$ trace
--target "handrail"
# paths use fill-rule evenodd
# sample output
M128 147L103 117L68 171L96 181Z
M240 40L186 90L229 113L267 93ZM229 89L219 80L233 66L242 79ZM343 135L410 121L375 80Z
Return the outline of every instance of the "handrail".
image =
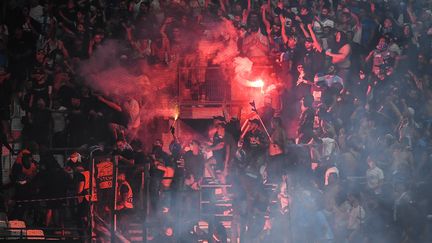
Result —
M14 202L18 203L33 202L39 202L56 201L67 200L72 199L76 199L84 196L88 196L91 194L81 194L83 195L75 196L64 197L52 198L47 198L31 199L27 199L17 200Z
M81 240L88 238L89 237L79 233L80 232L85 232L86 228L81 228L69 227L67 228L63 227L59 228L55 227L35 227L15 228L7 227L5 228L1 228L0 235L0 239L5 240L22 240L27 239L36 240L55 239L74 240L72 239ZM43 230L43 235L27 235L27 231L31 231L32 230ZM65 231L75 232L79 234L72 235L65 235ZM52 232L54 231L60 231L62 234L52 234L54 233L47 234L47 232ZM19 235L14 235L14 233L19 231Z
M178 66L178 69L181 70L186 70L203 69L208 69L213 70L224 69L224 67L218 66ZM274 66L272 65L255 65L252 67L257 68L274 68Z
M12 227L0 228L3 230L75 230L77 231L82 230L86 230L86 228L72 227L60 227L62 228L54 227L36 227L30 226L32 227L27 226L24 228L18 228ZM3 232L4 231L0 231L0 236ZM14 220L10 220L8 221L12 221Z
M236 100L226 101L228 102L220 101L211 101L205 100L201 101L189 100L182 100L180 103L180 105L185 106L206 105L212 106L211 105L219 106L225 104L223 105L232 106L241 105L246 102L248 102L249 101Z

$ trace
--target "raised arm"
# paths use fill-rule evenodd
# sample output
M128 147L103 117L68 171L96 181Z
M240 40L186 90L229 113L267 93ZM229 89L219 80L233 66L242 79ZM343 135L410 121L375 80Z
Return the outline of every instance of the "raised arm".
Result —
M399 119L399 121L402 121L403 117L402 113L399 108L395 105L392 99L393 98L387 98L386 101L389 106L391 111L393 111L393 112Z
M60 21L59 26L61 28L70 35L71 35L75 36L76 34L62 23Z
M267 36L270 37L271 32L271 28L270 23L267 19L266 16L266 11L267 5L262 5L261 8L262 20L265 26L266 30ZM272 38L270 38L269 37L270 41L272 41Z
M420 79L410 70L409 69L408 73L412 79L415 83L416 87L421 91L423 91L423 85Z
M63 12L63 9L60 9L59 14L59 15L63 20L69 24L73 24L74 22L65 16Z
M251 0L248 0L247 5L247 9L243 11L242 22L242 24L246 25L247 23L248 17L251 10Z
M161 33L162 38L168 38L168 36L166 32L166 29L167 25L171 23L172 21L172 17L167 17L164 22L161 26L160 31L160 35Z
M122 110L121 106L107 99L102 96L97 96L98 100L102 102L111 108L119 112L122 112Z
M355 14L351 12L351 15L353 19L354 19L356 24L355 25L355 26L358 31L361 27L361 23L358 16Z
M170 45L169 39L167 33L166 34L166 29L167 25L173 22L173 18L171 17L167 17L161 27L160 32L160 33L162 37L162 45L165 50L169 51Z
M281 15L279 15L281 24L281 34L284 44L288 42L288 37L286 33L286 25L285 27L286 18Z
M220 8L225 15L227 13L225 4L224 0L219 0Z
M374 53L374 50L372 50L365 59L365 62L368 63L371 59Z
M414 13L412 8L412 4L410 4L412 3L408 4L407 9L407 13L411 22L411 23L415 24L417 22L417 18Z
M308 25L309 32L313 41L314 48L319 52L322 52L322 47L315 34L313 30L312 25Z
M300 27L303 33L306 38L309 38L310 36L309 32L305 29L304 23L301 22L300 25Z

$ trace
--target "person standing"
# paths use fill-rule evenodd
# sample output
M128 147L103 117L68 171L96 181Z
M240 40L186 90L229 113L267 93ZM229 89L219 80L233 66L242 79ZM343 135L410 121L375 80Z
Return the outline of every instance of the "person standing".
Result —
M302 144L307 143L312 139L313 133L313 129L315 113L314 109L312 108L313 98L309 96L306 96L302 99L301 104L301 108L302 112L300 116L299 123L297 140L297 144Z
M382 186L384 181L384 174L382 170L378 167L377 167L376 163L372 158L368 157L367 162L369 167L366 173L367 184L369 189L370 190L375 194L381 194L382 190Z
M346 82L349 76L349 72L351 67L351 62L350 58L351 54L351 47L349 43L348 39L345 33L341 31L336 31L334 39L334 43L331 47L331 49L327 50L325 54L331 58L331 62L336 66L337 70L336 74L340 77Z
M185 185L189 187L193 190L198 190L200 184L202 180L204 169L204 158L200 151L200 144L198 140L193 140L190 144L190 150L183 155L185 167Z
M10 74L2 67L0 67L0 121L0 125L1 133L6 135L6 139L11 137L10 130L10 110L11 100L12 88L12 84L10 81Z
M184 176L185 180L184 179L184 184L189 192L185 194L186 207L186 215L190 212L194 212L199 206L199 193L200 185L202 181L204 169L204 157L200 151L200 144L197 140L193 140L190 144L190 150L183 155L185 172Z
M257 119L251 119L249 129L246 133L244 137L244 143L243 147L247 157L246 159L250 168L254 170L258 171L260 167L263 163L263 157L264 153L268 147L269 142L264 132L262 131L260 121Z
M209 172L213 179L218 179L222 184L226 184L226 179L228 175L231 164L231 160L236 150L234 146L235 143L234 140L230 134L226 132L225 127L225 123L217 125L217 130L213 138L213 144L206 149L213 151L213 156L205 163L205 167ZM226 188L223 188L223 193L226 197ZM216 175L216 171L222 172L218 175Z

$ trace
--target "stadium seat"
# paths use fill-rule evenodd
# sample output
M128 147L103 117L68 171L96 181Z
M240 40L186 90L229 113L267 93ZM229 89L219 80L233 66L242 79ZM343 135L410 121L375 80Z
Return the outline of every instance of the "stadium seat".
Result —
M9 239L21 239L25 237L26 235L26 230L24 230L26 227L26 225L24 221L16 220L10 220L12 221L8 221L8 225L10 236L18 236L16 237L9 237Z
M30 240L43 240L45 239L44 232L43 230L35 229L31 229L26 231L27 239Z

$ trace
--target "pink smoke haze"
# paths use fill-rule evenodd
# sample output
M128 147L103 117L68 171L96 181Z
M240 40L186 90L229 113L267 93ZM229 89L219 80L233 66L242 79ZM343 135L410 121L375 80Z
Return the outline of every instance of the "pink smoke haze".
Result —
M115 41L110 40L106 42L95 51L89 60L83 62L79 68L79 72L84 78L87 85L123 107L132 119L131 128L136 129L142 128L157 117L168 119L179 115L178 105L178 70L175 64L150 66L144 61L132 61L126 56L122 54L122 47ZM192 35L188 38L181 38L189 42L196 38L198 56L193 57L195 61L190 62L191 68L198 66L202 69L206 67L209 59L214 64L219 64L222 69L222 73L231 84L231 100L244 101L245 111L249 110L248 101L255 100L259 108L262 103L264 96L261 92L268 81L265 77L257 81L257 77L253 77L252 72L253 62L245 57L239 57L240 52L237 45L239 33L230 21L206 22L206 30L199 36ZM202 75L197 79L203 79Z

